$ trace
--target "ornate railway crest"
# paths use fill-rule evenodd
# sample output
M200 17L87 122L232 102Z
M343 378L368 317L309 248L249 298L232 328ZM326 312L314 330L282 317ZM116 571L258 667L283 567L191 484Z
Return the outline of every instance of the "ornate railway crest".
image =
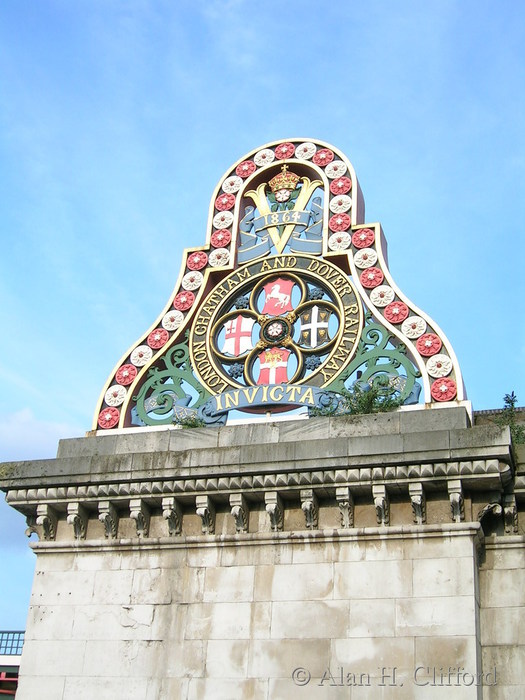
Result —
M207 243L200 248L186 250L180 275L171 299L154 325L121 359L104 388L95 417L95 428L105 429L170 423L182 417L195 415L210 423L225 422L227 410L286 410L299 406L330 406L339 391L357 381L367 383L380 381L386 392L401 396L406 403L417 401L420 393L426 403L464 399L460 370L449 342L435 323L402 295L390 276L384 255L385 243L379 224L364 224L364 205L354 170L344 155L325 143L296 140L271 144L249 154L223 176L213 197L214 206L208 226Z

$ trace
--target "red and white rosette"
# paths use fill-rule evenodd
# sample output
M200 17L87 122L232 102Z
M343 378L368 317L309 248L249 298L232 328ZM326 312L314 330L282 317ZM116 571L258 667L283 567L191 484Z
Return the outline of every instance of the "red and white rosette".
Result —
M451 401L456 397L457 391L456 383L450 378L445 377L435 380L431 386L431 396L437 401Z
M364 269L374 266L376 264L378 257L376 251L370 248L364 248L357 251L354 256L354 261L357 268Z
M209 258L209 263L211 267L222 267L228 265L230 259L230 255L228 250L224 248L218 248L211 252Z
M99 415L98 420L98 424L100 428L105 429L110 429L114 427L118 424L120 418L120 414L119 410L115 407L107 407L102 410Z
M192 270L184 275L182 282L182 286L184 290L188 290L193 291L197 289L202 285L203 281L203 274L196 270Z
M397 324L401 323L408 317L409 311L408 306L402 302L398 301L394 301L385 307L384 312L384 316L389 322L393 324Z
M418 351L421 355L425 357L429 357L436 354L440 351L442 346L442 342L436 334L432 333L426 333L419 337L416 342L416 347Z
M352 242L355 247L360 249L370 247L374 243L375 239L375 234L373 230L368 228L363 228L365 229L360 229L354 232L352 236Z
M409 316L403 323L401 328L402 332L407 338L412 339L416 339L420 337L425 332L427 328L427 324L425 320L419 316Z
M124 401L127 395L127 391L124 386L116 384L112 386L106 391L105 396L105 401L108 406L120 406Z
M163 328L157 328L149 334L147 339L147 343L149 347L155 350L159 349L165 345L169 338L169 332Z
M223 193L216 198L215 203L215 208L219 211L225 211L230 210L234 207L235 203L235 194Z
M131 363L137 367L141 367L145 365L152 357L153 353L151 348L147 345L138 345L132 352L130 356Z
M248 160L240 163L236 168L236 175L244 179L248 178L248 177L254 173L256 169L256 164L252 161Z
M295 150L295 146L291 143L283 143L275 148L275 157L280 160L284 159L288 159L293 157Z
M230 227L233 222L233 214L229 211L224 211L216 214L213 219L213 225L215 229L223 230Z
M187 259L187 267L191 270L200 270L204 268L207 264L208 258L207 254L203 251L198 251L190 254Z
M372 290L370 294L370 299L375 306L381 308L385 307L393 301L395 297L395 292L390 286L386 285L381 285Z
M322 148L316 152L312 159L313 163L321 167L325 167L326 166L333 161L335 157L334 152L327 148Z
M223 183L222 186L223 191L227 193L234 194L239 191L242 185L242 178L233 175L228 177Z
M162 320L162 324L163 328L170 332L176 330L183 323L184 317L183 313L178 310L172 310L165 314Z
M176 310L183 311L187 311L193 304L195 300L195 295L190 291L182 291L177 294L173 302L173 306Z
M351 208L352 204L352 199L347 195L340 195L333 198L332 199L329 206L331 211L336 214L341 213L347 212Z
M351 219L349 215L345 213L335 214L330 218L329 223L329 227L331 231L335 232L346 231L351 225Z
M448 376L452 372L453 366L452 362L449 357L443 354L436 354L428 359L426 363L426 368L429 375L434 378L439 378Z
M351 241L351 235L347 232L343 231L331 235L328 240L328 246L332 251L341 250L345 250L349 248Z
M310 160L314 155L316 151L316 147L314 143L310 142L305 142L297 146L295 153L296 158L304 160Z
M334 195L346 194L351 191L352 183L349 177L344 176L338 178L334 180L330 183L330 192Z
M213 232L211 236L211 245L216 248L221 248L227 246L231 241L231 234L229 230L219 230Z
M135 366L131 364L123 364L117 371L115 376L116 382L124 386L129 386L134 380L137 375L137 370Z
M325 171L328 178L333 179L343 176L347 170L347 166L343 161L339 160L334 160L326 166Z
M270 149L266 148L259 151L255 154L254 159L255 164L259 167L262 167L269 164L273 162L275 158L274 152Z
M365 288L370 289L374 288L378 286L383 282L384 278L384 274L379 268L375 267L371 267L361 273L360 278L361 283Z

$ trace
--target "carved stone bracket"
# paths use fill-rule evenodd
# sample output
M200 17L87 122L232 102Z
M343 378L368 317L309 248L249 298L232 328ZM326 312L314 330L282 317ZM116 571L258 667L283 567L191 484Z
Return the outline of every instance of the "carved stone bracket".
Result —
M426 499L422 483L409 484L409 493L411 500L413 515L413 522L416 524L422 524L426 522Z
M516 498L514 494L504 494L503 507L505 527L505 534L514 534L518 532L518 513L517 509Z
M213 502L209 496L206 495L196 496L196 513L201 517L202 523L202 532L205 534L214 534L215 530L215 508Z
M266 510L270 518L271 527L272 531L282 531L284 522L284 512L281 498L277 492L267 492L265 495L265 500Z
M29 539L34 532L38 535L38 530L36 526L36 516L33 514L28 514L26 517L26 521L27 527L25 531L25 534Z
M336 490L336 498L339 508L342 528L352 528L354 525L354 500L351 492L348 487L338 487Z
M55 510L47 504L38 504L37 508L36 525L42 527L43 540L55 540L56 536L57 522L57 516Z
M67 506L67 523L72 526L75 539L80 540L84 540L86 537L88 517L84 508L79 502L69 502Z
M169 536L177 536L182 534L182 512L181 507L174 497L166 497L162 499L162 504L163 518L167 521Z
M231 515L235 518L236 532L239 533L247 533L248 529L249 509L244 494L236 493L230 495L229 501L231 509Z
M300 491L301 507L305 515L306 529L317 529L318 525L318 500L315 492L311 489L304 489Z
M109 539L116 539L118 530L119 516L113 504L109 501L99 501L99 520L104 524L105 537Z
M449 497L451 508L451 513L452 521L458 523L465 519L464 506L464 500L461 482L460 480L454 480L447 482Z
M149 533L150 519L150 510L144 500L139 498L140 499L131 499L129 504L130 510L130 516L134 521L135 519L137 536L140 538L144 537L148 537Z
M389 525L390 521L390 507L388 494L385 485L374 485L372 488L374 503L376 513L377 523L384 526Z

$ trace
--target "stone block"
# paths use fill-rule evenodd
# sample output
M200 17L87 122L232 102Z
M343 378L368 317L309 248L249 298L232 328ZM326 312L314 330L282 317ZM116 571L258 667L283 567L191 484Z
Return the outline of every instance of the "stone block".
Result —
M45 572L37 570L35 574L31 596L31 605L77 605L88 604L92 603L96 575L101 572L83 571L53 571Z
M99 605L84 606L77 608L74 612L72 638L79 640L87 639L92 640L146 640L156 639L160 637L152 630L155 612L154 606L142 605L113 605L97 604Z
M255 567L251 566L237 566L235 567L216 567L218 568L207 567L205 574L205 580L203 598L203 602L225 602L248 601L253 600Z
M356 637L360 638L375 637L390 637L395 635L395 604L394 599L385 598L383 599L372 599L356 600L352 599L350 602L350 623L348 636L352 638Z
M185 639L249 639L251 626L251 604L246 602L237 603L198 603L190 605L187 617L185 631Z
M93 599L95 603L126 605L131 603L131 595L134 572L132 570L110 571L95 571Z
M509 607L507 608L495 607L493 608L482 608L480 612L481 626L481 644L485 646L500 645L525 645L525 607Z
M268 696L268 684L267 680L252 679L239 680L223 679L207 679L193 678L190 680L187 700L231 700L235 698L250 700L267 700Z
M428 637L415 637L415 667L419 666L440 668L444 669L462 667L470 673L476 673L477 663L477 645L475 636L432 636Z
M108 455L115 454L118 439L118 435L107 434L109 435L89 436L84 437L63 439L59 440L57 454L57 458L62 458L70 460L79 457L89 456Z
M16 696L17 700L34 700L38 697L38 700L61 700L66 697L63 693L66 680L64 676L58 675L49 677L40 675L34 676L24 675L19 680Z
M44 640L48 639L59 640L69 640L72 635L73 622L75 610L75 606L71 605L63 605L59 606L55 605L30 605L26 625L28 631L26 634L26 641L29 637L30 633L32 640Z
M407 636L468 636L476 634L476 604L473 596L454 596L452 597L440 597L410 598L396 600L396 635L400 637Z
M400 412L391 412L393 413L363 415L332 417L329 421L329 438L346 437L352 437L386 435L394 435L400 433Z
M475 592L474 570L475 562L472 558L451 556L447 558L413 560L413 595L417 597L432 596L444 596L471 595Z
M84 661L82 672L85 677L89 678L114 677L116 674L121 677L131 679L140 679L140 683L144 683L145 689L150 669L157 668L158 659L162 656L164 641L134 640L124 640L114 641L98 640L94 641L88 640L85 644ZM128 696L120 694L120 698ZM74 673L69 675L79 675Z
M330 599L333 595L333 565L328 563L313 563L309 564L298 564L270 566L258 566L255 572L255 588L254 592L255 600L279 601L294 600L301 600L306 601Z
M206 674L207 678L241 679L246 677L247 673L249 644L244 640L210 640L207 642L206 663Z
M103 699L116 698L124 698L127 700L145 700L148 684L148 678L127 677L123 676L109 677L102 678L95 676L87 678L83 676L81 677L68 677L65 684L63 700L92 700L95 698Z
M168 604L179 600L183 597L184 577L185 569L168 570L157 568L155 569L139 569L132 572L132 583L130 600L131 604Z
M314 637L318 639L346 637L349 627L349 601L310 601L306 605L304 601L296 602L273 602L272 609L271 638L308 639Z
M410 453L417 453L438 452L441 457L445 457L449 454L450 448L450 431L446 430L432 430L434 431L407 433L402 435L402 452L411 457Z
M270 640L256 640L250 642L248 677L265 678L281 678L291 680L293 670L298 667L307 668L313 676L321 676L330 663L330 647L331 643L329 639L320 640L306 639L297 640L293 639L274 639Z
M347 562L334 564L334 599L371 598L397 597L402 598L409 597L412 593L412 567L410 561L386 560L382 561Z
M375 680L374 685L379 686L378 680L382 678L384 683L389 683L396 680L392 676L392 669L396 668L400 670L412 672L414 665L414 644L412 639L408 639L388 637L335 639L332 644L333 652L331 662L331 669L338 667L343 667L357 674L367 673ZM382 671L383 667L389 671Z
M481 603L482 607L488 607L499 608L525 606L525 578L523 569L505 569L503 570L485 570L480 573L480 589Z
M182 640L174 644L168 644L163 657L163 670L162 675L168 677L177 677L181 678L188 677L204 677L206 673L206 650L207 642L204 640ZM174 696L160 696L158 698L165 697L174 697Z
M435 405L430 409L402 411L398 412L400 423L400 429L402 433L415 432L426 432L436 430L447 430L464 429L470 427L470 419L465 406L458 406L435 407Z
M35 676L46 677L80 675L83 670L83 662L86 645L85 641L67 640L67 655L64 651L64 642L60 640L33 640L29 638L24 643L24 648L20 668L20 674L24 676Z
M520 687L522 693L521 698L523 698L523 670L525 667L525 646L503 645L497 646L487 646L482 649L482 662L484 672L495 669L497 674L497 687L501 689L505 687L514 686ZM502 699L508 697L502 691Z
M170 438L173 431L168 426L167 429L130 432L116 436L117 440L114 452L118 454L168 452L170 444Z
M271 635L271 622L272 602L254 602L251 607L251 639L269 639Z

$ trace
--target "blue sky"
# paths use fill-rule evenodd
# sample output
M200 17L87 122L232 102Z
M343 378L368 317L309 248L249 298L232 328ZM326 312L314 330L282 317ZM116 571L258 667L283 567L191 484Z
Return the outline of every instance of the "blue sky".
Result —
M0 9L0 206L2 246L0 265L2 356L0 363L0 461L54 456L58 439L89 431L98 394L120 355L155 321L177 280L182 248L204 243L209 201L214 187L231 163L265 142L297 136L326 140L344 151L354 165L364 194L367 222L381 221L389 244L390 269L400 289L439 324L454 346L475 411L502 406L502 394L514 390L525 405L525 331L520 304L525 294L523 223L525 216L525 5L515 0L399 0L355 0L346 3L153 0L4 0ZM24 628L34 559L23 534L24 520L1 503L0 508L0 629Z

